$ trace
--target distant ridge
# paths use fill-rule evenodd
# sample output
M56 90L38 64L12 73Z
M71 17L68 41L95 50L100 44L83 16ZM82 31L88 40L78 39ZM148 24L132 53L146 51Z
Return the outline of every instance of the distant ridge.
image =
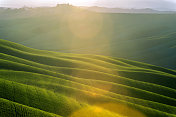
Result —
M111 8L101 7L95 6L87 7L83 6L83 8L81 5L81 9L82 8L92 11L104 13L150 13L159 14L157 13L161 14L165 14L176 13L175 11L160 11L149 8L141 9L137 9L133 8L131 9L117 8Z
M75 6L68 4L57 4L57 6L55 7L44 7L46 6L40 7L35 7L38 8L68 8L66 9L71 8L79 8L91 11L103 13L139 13L154 14L176 14L176 11L162 11L149 8L139 9L133 8L129 9L131 8L110 8L106 7L92 6L89 7L85 6ZM24 10L35 9L31 7L25 7L25 6L22 8L16 8L4 7L0 7L0 11L6 10L9 9L24 9L22 10L26 9Z

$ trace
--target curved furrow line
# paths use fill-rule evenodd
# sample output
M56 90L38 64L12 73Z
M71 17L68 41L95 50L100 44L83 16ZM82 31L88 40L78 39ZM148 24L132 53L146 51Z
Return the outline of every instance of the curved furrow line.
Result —
M111 77L113 76L108 74L106 75L103 74L103 76L101 71L101 73L96 71L81 70L80 68L80 70L76 69L64 68L52 67L51 69L51 66L46 65L42 64L39 64L35 62L29 61L24 59L20 59L16 57L3 54L1 54L0 58L7 60L8 60L24 64L31 65L29 66L33 65L32 66L41 68L56 72L58 72L58 71L63 74L70 75L77 77L83 78L94 79L109 81L113 82L112 81L116 82L115 81L114 79L120 78L119 77L119 76L117 77L113 77L115 76ZM121 82L117 82L119 83L121 83L125 82L125 80ZM109 79L111 78L112 80ZM129 84L131 84L130 82ZM172 94L171 92L170 94ZM68 70L69 69L71 70Z
M76 77L91 79L95 79L107 81L109 81L109 80L107 80L107 78L110 79L108 78L112 77L112 80L110 80L112 83L112 81L115 82L116 82L114 79L120 78L116 76L115 77L108 74L106 75L103 74L103 76L101 72L100 73L98 72L90 71L86 70L82 70L82 71L79 69L80 70L76 69L73 70L71 69L74 74L70 73L72 74L67 74L71 72L67 70L70 68L58 68L57 69L57 70L53 72L55 72L59 71L59 73L60 73L73 76ZM3 57L2 53L0 58L2 58L6 60L10 57L11 58L13 58L9 60L11 61L11 60L16 62L16 61L21 63L25 63L24 64L28 62L27 66L28 65L32 65L31 64L33 65L34 63L27 61L22 62L22 59L18 60L16 60L17 58L10 56L5 56ZM48 70L47 67L48 66L44 67L43 66L41 67L40 63L39 65L38 63L36 67L36 65L33 66L35 67L43 68ZM121 84L124 84L125 81L125 79L123 79L123 81L117 83ZM135 82L134 86L131 87L137 86L136 85L137 81L133 81ZM77 71L78 74L74 75ZM143 82L139 82L140 84ZM129 82L128 78L127 81ZM125 85L130 86L126 84L125 84ZM92 76L89 75L92 74ZM171 93L169 94L174 94L172 93ZM146 84L145 82L145 84L144 87ZM93 74L91 73L93 72ZM131 84L130 82L129 84ZM93 78L90 78L91 77Z
M109 73L114 74L115 73L116 74L117 70L114 70L114 68L112 68L110 69L110 68L107 68L103 66L100 66L99 64L98 68L99 70L98 71L100 71L100 69L101 69L102 72L102 69L104 68L103 72L107 72L108 71ZM135 70L135 71L141 71L142 70L142 71L152 71L147 69L141 69L141 68L140 69L139 68L135 68L135 69L133 68L133 69L130 68L130 69L127 70ZM80 61L77 62L76 64L72 65L73 66L75 67L76 66L76 67L80 67L81 66L80 63L79 63ZM165 73L159 72L161 74L162 73L163 75L167 75L167 74L164 74ZM92 66L92 63L90 63L90 64L88 63L89 65L91 64L91 66ZM95 65L97 66L97 64L95 64L93 65L95 67ZM15 54L14 50L12 53ZM92 62L96 60L91 60ZM81 63L85 65L85 63ZM154 71L155 72L155 70L153 70L152 72ZM16 53L16 54L19 54L19 53ZM81 62L84 62L84 61L81 61ZM39 61L37 61L38 63ZM63 60L62 62L64 62ZM88 69L90 69L89 67ZM79 58L79 57L76 57ZM98 63L98 62L95 62ZM23 57L24 57L25 55ZM99 68L101 68L99 69ZM2 51L2 50L1 50ZM16 51L17 51L17 50ZM32 56L31 56L32 57ZM67 59L68 60L68 59ZM77 61L77 60L76 60ZM35 61L36 62L36 61ZM73 61L72 61L73 62ZM74 62L75 62L75 61ZM86 61L87 62L87 61ZM89 61L90 62L90 61ZM107 62L106 62L107 63ZM72 64L72 63L71 63ZM108 65L109 66L109 65ZM110 65L111 66L111 65ZM92 67L91 67L92 68ZM116 68L117 69L117 68ZM169 74L168 75L169 75Z
M79 95L79 97L82 97L82 95L80 94L84 93L82 94L86 94L88 95L84 97L83 95L83 99L90 99L92 101L89 103L93 103L97 102L101 103L104 102L108 102L119 103L127 105L140 111L149 116L153 116L158 115L161 117L168 117L166 116L174 117L174 114L171 114L161 111L147 107L136 104L133 104L133 103L118 99L110 97L109 97L99 94L96 95L100 98L90 98L87 96L92 95L92 93L87 91L83 91L75 89L74 89L75 91L73 92L77 92ZM62 88L65 87L64 85ZM71 93L73 91L72 89ZM69 97L71 97L70 95ZM85 100L81 100L83 101Z
M62 116L58 115L44 111L41 110L36 108L31 107L18 103L11 101L6 99L0 98L0 103L1 107L0 116L3 117L21 117L25 116L32 117L40 117L38 116L45 117L60 117Z
M77 89L81 89L84 88L85 90L89 90L90 89L91 91L96 91L97 90L98 92L92 92L96 94L100 94L102 93L105 94L108 93L108 95L111 94L112 97L114 97L114 98L125 99L125 97L126 97L127 100L131 101L131 102L138 102L139 103L139 101L137 101L137 100L141 100L142 101L142 99L132 98L127 96L123 96L118 94L119 95L112 93L109 92L109 93L107 91L101 90L100 89L94 88L93 87L90 87L89 88L87 87L87 88L81 87ZM151 101L146 101L146 100L143 102L139 104L145 105L145 106L148 106L148 104L146 102L150 102L151 103L152 102L152 103L156 103ZM75 85L75 87L78 87L78 85L79 83ZM83 86L86 86L86 85L83 85ZM71 85L73 85L72 83ZM155 105L155 104L152 104ZM119 96L121 96L119 97ZM136 100L134 101L134 100ZM70 85L70 84L69 84ZM95 90L96 89L96 90ZM100 91L100 92L99 91ZM103 92L102 92L103 91ZM99 93L98 92L99 92ZM159 107L159 106L158 107ZM172 110L172 109L171 110Z
M85 102L89 104L102 103L108 102L121 103L129 106L142 112L148 116L173 117L176 115L176 101L175 97L176 91L176 71L168 69L138 62L136 62L119 58L108 57L97 55L87 55L62 53L33 49L11 42L3 40L0 40L0 91L1 93L0 98L6 98L12 101L33 107L36 107L42 110L64 116L69 113L62 111L58 111L54 108L56 100L58 103L57 96L65 95L63 99L67 99L68 103L58 104L62 107L70 108L69 114L74 111L71 109L79 108L86 105ZM76 99L75 103L69 102L70 99ZM29 103L29 100L35 103ZM26 96L31 94L31 97ZM49 102L53 103L48 105Z
M105 71L110 71L110 72L114 72L111 69L106 69L105 67L104 69L106 69ZM38 62L40 62L38 60L34 60ZM58 63L58 61L55 61L55 63ZM96 66L93 66L91 65L92 68ZM52 64L54 64L54 62L52 61ZM59 63L64 61L60 61ZM83 64L79 64L78 66ZM102 67L101 68L100 67L98 68L99 69L99 68L102 69ZM89 64L89 67L90 67L90 64ZM41 58L39 57L38 59ZM28 56L27 58L29 58ZM58 66L60 66L60 64ZM130 78L129 76L128 78ZM86 66L83 66L86 67ZM173 85L170 85L173 86ZM51 61L51 60L49 59ZM30 56L31 57L31 56ZM26 58L26 57L25 58ZM45 58L44 58L45 59ZM47 59L46 59L47 60ZM41 63L41 62L40 63ZM44 64L44 63L43 64ZM73 66L74 66L74 65ZM102 70L101 71L102 71ZM103 70L104 71L104 70ZM119 72L118 72L119 73ZM139 73L139 72L138 72ZM158 83L158 82L157 82ZM172 88L173 88L173 87Z
M67 57L71 56L75 57L75 55L80 57L84 56L88 57L86 58L92 58L87 56L94 56L92 57L97 59L99 57L103 58L99 55L83 55L85 54L81 55L79 54L61 53L55 52L43 50L31 49L33 48L26 47L22 45L18 44L8 41L7 41L0 39L0 43L1 41L0 45L3 44L1 45L6 45L6 46L14 48L19 50L24 51L31 53L42 54L43 52L43 55L51 56L52 54L52 57L58 57L56 56L60 57L64 56ZM112 59L110 60L121 62L125 64L121 66L135 66L139 67L146 68L149 70L148 68L152 69L156 71L159 71L157 70L171 74L174 74L175 76L176 72L175 71L160 67L155 66L153 65L145 64L140 62L136 62L129 60L122 59L120 58L108 57L108 59ZM120 66L116 64L115 64L115 66ZM106 63L107 63L109 62L103 61ZM85 57L83 58L86 59Z
M98 80L104 80L104 81L109 81L107 80L107 77L109 78L110 77L110 75L109 76L104 76L104 77L102 77L102 75L101 74L99 74L95 76L100 76L100 78ZM85 75L81 77L80 76L76 76L76 77L85 78L85 76L87 76L87 75ZM61 70L59 70L59 73L65 74L64 72L61 72ZM117 78L117 77L113 77L111 76L113 81L114 80L114 78ZM70 76L70 75L72 76L71 74L66 74L67 75ZM78 71L78 74L80 74L80 71ZM83 71L83 73L87 72L87 71ZM90 71L88 74L91 73ZM95 77L91 78L94 79ZM73 71L76 72L76 70ZM95 74L92 75L94 76ZM63 77L63 75L61 77ZM88 78L90 78L90 76ZM124 82L123 80L122 82ZM15 69L12 69L15 70ZM68 71L67 72L68 73ZM103 79L103 78L105 78ZM136 83L135 84L136 85ZM24 66L23 66L24 67ZM35 66L34 67L35 67ZM39 67L40 68L40 67ZM66 69L66 68L65 69ZM51 71L52 72L52 71ZM50 74L51 74L51 73ZM96 78L97 79L97 78ZM111 81L112 82L112 81ZM129 82L129 81L128 81ZM136 82L136 81L135 81ZM141 82L140 82L141 83ZM131 83L130 84L131 84ZM172 94L172 93L171 94Z
M12 48L10 49L9 47L1 46L0 45L0 49L1 53L7 54L19 57L20 58L26 59L29 60L43 64L49 65L51 66L68 67L82 68L93 70L101 71L106 72L110 72L110 70L106 68L99 66L89 63L80 61L67 59L50 57L40 55L32 54L24 52L17 50L12 49Z
M174 70L166 69L168 68L159 67L154 65L150 65L145 63L144 65L144 63L135 61L136 62L129 60L118 58L116 58L116 59L129 64L135 66L144 68L151 69L164 72L169 74L176 75L176 73Z
M73 112L81 108L80 102L78 102L72 98L56 93L53 92L48 90L32 86L15 82L2 79L0 79L0 94L1 92L0 98L8 99L8 100L19 103L25 105L45 111L63 116L67 116ZM61 104L66 103L63 105ZM64 111L67 110L67 112Z
M103 67L107 66L106 67L113 69L111 68L115 69L119 68L124 69L129 69L134 70L134 68L131 68L129 66L129 68L115 64L112 64L108 62L100 60L94 59L87 59L90 57L81 57L84 55L72 54L59 54L59 55L60 56L56 56L59 53L49 52L50 53L54 53L55 56L54 56L50 56L53 57L66 58L70 60L74 60L73 59L78 61L79 60L84 61L82 62L87 62L91 63L90 62L94 64L95 65L99 64L99 66ZM26 48L27 48L27 50L31 49L31 50L33 49L29 48L25 47L21 45L17 45L21 47L20 50L18 47L17 51L19 49L20 51L24 51L25 49ZM40 55L43 54L41 53L45 51L37 50L34 49L34 52L39 51L39 52L36 53L39 53L40 52ZM145 70L149 71L146 69L135 68L137 70L143 70L147 71ZM12 48L8 46L11 44L7 44L6 43L7 47ZM49 54L44 54L45 56ZM4 46L3 44L2 46ZM28 51L26 51L28 52L30 51ZM33 54L32 52L31 54ZM22 48L24 49L21 49ZM78 56L80 57L77 57ZM95 62L96 61L98 62Z
M53 85L49 85L48 87L52 88L48 90L52 90L51 89L53 90L54 86L56 88L55 91L56 92L61 93L61 95L63 90L63 94L67 96L71 97L75 99L76 98L78 100L86 101L87 103L87 100L90 104L93 103L99 103L106 100L106 101L111 102L113 98L114 99L117 100L121 102L123 102L127 104L138 105L140 108L140 105L144 107L152 109L149 105L148 107L148 103L150 103L150 105L154 106L154 110L157 110L170 113L173 114L175 114L175 109L173 107L166 105L150 101L140 100L141 99L137 100L134 99L130 100L131 99L126 97L126 99L125 101L125 97L123 97L119 95L122 98L117 98L117 96L113 96L113 97L107 95L103 95L100 93L96 93L96 96L92 96L93 92L91 91L80 89L75 88L68 86L57 84L51 84ZM45 85L46 84L37 84L37 88L38 87ZM159 109L155 107L157 104L159 108ZM106 97L109 99L102 99ZM65 92L69 92L70 93L65 93ZM36 80L35 83L37 83ZM138 102L137 103L137 104L134 103ZM46 85L48 84L47 82ZM30 85L32 84L27 84ZM74 94L76 93L77 95Z

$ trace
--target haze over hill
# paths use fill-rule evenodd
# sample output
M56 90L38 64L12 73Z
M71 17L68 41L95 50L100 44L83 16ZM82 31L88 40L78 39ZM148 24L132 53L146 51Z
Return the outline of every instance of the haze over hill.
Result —
M0 7L6 7L19 8L24 6L33 7L50 6L56 6L56 4L67 4L67 3L72 5L79 6L97 6L101 7L116 8L133 9L131 8L138 9L146 9L146 8L158 10L165 11L176 11L176 1L174 0L85 0L48 0L29 0L0 0Z
M118 8L114 8L100 7L96 6L88 7L83 6L85 7L81 7L79 8L84 8L84 9L97 12L104 13L145 13L152 14L150 13L161 14L169 14L176 13L176 11L162 11L151 9L152 8L139 9L131 8L133 9Z
M1 38L15 42L31 47L39 49L52 50L54 51L65 52L81 53L88 54L96 54L112 56L125 58L148 63L161 66L175 69L176 63L176 49L175 47L176 43L175 39L176 33L176 14L126 14L96 13L81 9L77 7L66 5L60 5L56 7L46 8L25 8L10 10L11 9L3 10L0 14L0 31L1 33L0 38Z

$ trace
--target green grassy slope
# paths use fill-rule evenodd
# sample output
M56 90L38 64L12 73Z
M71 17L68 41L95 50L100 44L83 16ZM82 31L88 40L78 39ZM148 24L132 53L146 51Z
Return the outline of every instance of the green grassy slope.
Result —
M78 116L78 114L84 113L93 114L88 116L92 116L99 117L102 113L102 116L116 117L127 116L134 117L139 114L139 117L143 117L143 115L150 117L172 117L176 116L176 89L175 85L176 79L176 72L172 70L134 61L97 55L90 55L74 54L60 53L33 49L5 40L0 40L0 101L4 106L0 110L0 115L9 116L28 116L56 116L71 117ZM116 105L119 109L125 105L124 110L118 111L108 107L114 107L110 104ZM15 108L13 112L9 113L9 108ZM103 106L109 104L109 106ZM131 110L137 110L132 112Z
M30 107L16 103L5 99L0 98L0 102L1 106L0 111L0 116L3 117L26 117L24 116L31 117L62 117L55 114L48 113L44 111L42 111L38 109Z
M25 10L24 9L8 10L3 10L0 14L0 38L19 43L32 48L48 50L63 52L80 53L87 54L96 54L105 55L135 60L165 67L175 69L176 63L176 56L175 54L176 48L174 48L176 44L175 38L176 34L176 26L175 22L176 18L176 14L127 14L95 13L82 10L78 9L79 8L68 6L70 7L43 8L37 8Z

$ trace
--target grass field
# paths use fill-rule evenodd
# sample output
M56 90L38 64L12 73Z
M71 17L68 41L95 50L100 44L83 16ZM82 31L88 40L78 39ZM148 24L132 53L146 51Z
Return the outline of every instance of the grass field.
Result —
M176 43L175 39L176 33L176 14L127 14L105 13L96 13L88 11L83 10L72 6L64 6L60 5L59 7L47 8L28 8L27 10L23 9L5 10L0 9L0 38L25 45L26 46L38 49L70 53L85 54L96 54L110 56L143 62L164 67L172 69L176 69L176 47L175 49Z
M120 58L99 55L85 54L79 54L63 53L29 48L16 43L0 39L0 104L2 105L0 108L0 116L5 117L84 117L158 117L176 117L176 72L173 70L148 64L133 61Z

